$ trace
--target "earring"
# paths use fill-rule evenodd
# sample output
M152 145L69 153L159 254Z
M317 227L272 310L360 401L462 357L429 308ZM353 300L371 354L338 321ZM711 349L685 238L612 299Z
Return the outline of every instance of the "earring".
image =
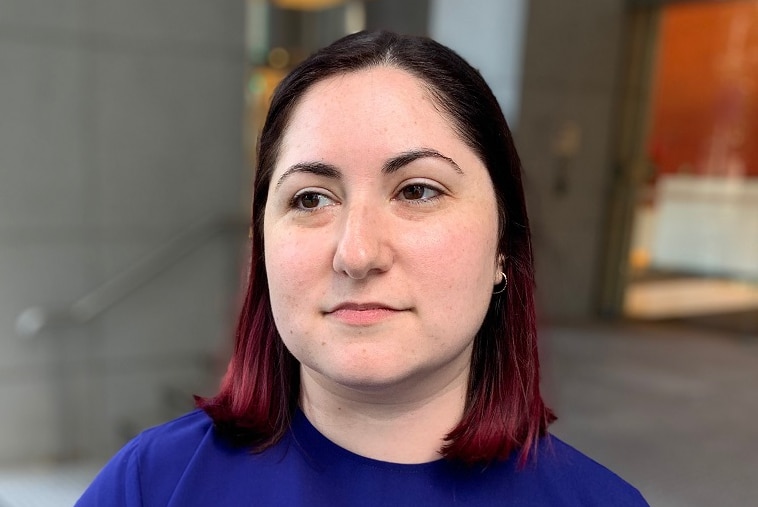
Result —
M502 293L506 290L508 283L507 275L503 272L501 270L502 277L503 277L501 282L496 285L500 285L500 283L502 283L502 287L498 289L493 291L493 295L501 294Z

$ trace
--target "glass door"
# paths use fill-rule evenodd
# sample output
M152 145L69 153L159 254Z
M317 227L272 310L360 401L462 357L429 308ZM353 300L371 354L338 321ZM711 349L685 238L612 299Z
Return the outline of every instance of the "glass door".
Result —
M620 301L623 315L632 319L659 320L680 319L758 335L758 138L758 0L682 2L665 4L656 9L655 31L643 120L637 128L641 138L636 148L632 213L623 287Z

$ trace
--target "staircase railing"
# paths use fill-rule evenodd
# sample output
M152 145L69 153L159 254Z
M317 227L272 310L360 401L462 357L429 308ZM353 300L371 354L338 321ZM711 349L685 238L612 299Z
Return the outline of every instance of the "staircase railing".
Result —
M247 226L246 222L238 217L212 217L200 221L169 239L118 274L71 303L57 307L30 307L18 314L15 325L16 331L21 337L32 338L47 330L74 327L87 323L175 264L180 259L202 246L218 235L235 232L242 234Z

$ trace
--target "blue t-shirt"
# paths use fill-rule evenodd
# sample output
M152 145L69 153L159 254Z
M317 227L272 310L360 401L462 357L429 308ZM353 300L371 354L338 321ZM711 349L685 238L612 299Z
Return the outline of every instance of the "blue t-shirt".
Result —
M648 505L638 491L610 471L551 435L541 439L536 456L523 468L518 467L515 459L497 462L487 467L467 467L445 460L421 464L395 464L362 457L338 446L319 433L299 410L296 414L291 429L277 445L257 455L244 448L234 447L218 436L209 417L199 409L171 422L146 431L127 444L104 468L78 502L76 506L209 506L326 507L517 506L521 507L564 506L640 507Z

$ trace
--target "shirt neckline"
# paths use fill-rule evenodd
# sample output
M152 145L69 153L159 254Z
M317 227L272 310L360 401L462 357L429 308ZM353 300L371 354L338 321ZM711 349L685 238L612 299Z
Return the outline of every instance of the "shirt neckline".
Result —
M442 469L449 465L448 461L443 458L423 463L413 464L397 463L375 459L357 454L342 447L327 438L308 420L302 410L298 408L294 415L291 426L293 439L296 446L305 456L308 460L327 467L334 463L345 463L351 466L362 467L368 467L407 473L415 473L428 472Z

